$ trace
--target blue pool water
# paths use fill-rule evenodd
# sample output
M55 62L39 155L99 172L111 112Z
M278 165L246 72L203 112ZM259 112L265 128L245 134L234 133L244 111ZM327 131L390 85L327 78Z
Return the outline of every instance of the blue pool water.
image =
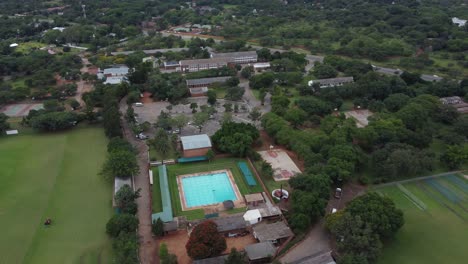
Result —
M204 175L189 177L182 178L182 186L184 193L187 207L205 206L222 202L226 200L237 200L236 196L228 176L226 172L222 172L220 173L208 174Z

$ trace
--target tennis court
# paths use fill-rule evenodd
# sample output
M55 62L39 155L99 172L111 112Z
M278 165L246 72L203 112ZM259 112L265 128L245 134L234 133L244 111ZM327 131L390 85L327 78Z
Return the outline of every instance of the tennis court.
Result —
M261 156L266 162L270 163L274 171L274 181L285 181L289 179L297 174L302 173L298 167L285 151L278 149L272 149L265 151L260 151L258 152Z
M31 110L38 110L43 109L43 104L39 103L35 103L31 104L13 104L7 105L3 107L0 109L0 113L4 113L6 115L10 117L20 117L27 116Z

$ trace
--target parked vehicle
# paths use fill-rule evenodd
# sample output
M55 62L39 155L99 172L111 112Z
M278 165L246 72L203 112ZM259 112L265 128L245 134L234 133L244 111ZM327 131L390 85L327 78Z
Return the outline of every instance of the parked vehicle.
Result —
M340 188L336 188L335 193L335 198L340 199L341 199L342 193L342 189Z
M142 133L138 133L140 134L136 135L137 138L141 140L144 140L150 138L148 136Z
M138 102L134 104L136 107L142 107L143 105L143 103L139 102Z

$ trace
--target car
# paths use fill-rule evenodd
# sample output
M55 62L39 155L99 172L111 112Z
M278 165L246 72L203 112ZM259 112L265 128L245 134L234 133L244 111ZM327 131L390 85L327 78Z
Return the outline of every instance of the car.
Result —
M332 208L331 214L332 213L333 214L337 212L337 209L336 208Z
M172 134L180 134L180 130L178 129L174 129L173 131L172 129Z
M150 138L148 136L142 133L138 133L140 134L136 135L137 138L141 140L144 140Z
M338 199L341 199L342 193L342 189L340 188L336 188L334 197Z
M139 102L138 102L134 104L136 107L142 107L143 105L143 103Z

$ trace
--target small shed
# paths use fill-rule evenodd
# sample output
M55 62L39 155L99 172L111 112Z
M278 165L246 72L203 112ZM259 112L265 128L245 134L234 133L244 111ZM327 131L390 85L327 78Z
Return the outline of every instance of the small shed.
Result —
M231 200L225 200L223 203L224 208L228 210L233 209L234 207L234 202Z
M262 221L262 217L259 209L256 209L252 210L248 210L243 216L244 220L251 225L257 224L258 223Z
M17 130L8 130L4 133L6 133L6 135L18 135L19 133L19 131Z
M186 158L202 156L205 156L212 146L211 141L208 135L204 134L203 134L198 135L186 136L181 137L182 146L183 152L183 157Z
M246 201L246 204L252 206L257 206L259 204L264 203L264 199L261 193L255 193L253 194L247 194L244 196Z
M281 244L285 240L293 235L293 233L289 227L283 222L279 221L271 224L265 224L261 223L253 227L253 234L256 239L261 242L269 242Z
M272 257L274 257L276 253L276 249L274 245L270 242L261 242L263 243L259 243L248 245L245 247L245 251L250 263L263 263L268 262L270 261Z

